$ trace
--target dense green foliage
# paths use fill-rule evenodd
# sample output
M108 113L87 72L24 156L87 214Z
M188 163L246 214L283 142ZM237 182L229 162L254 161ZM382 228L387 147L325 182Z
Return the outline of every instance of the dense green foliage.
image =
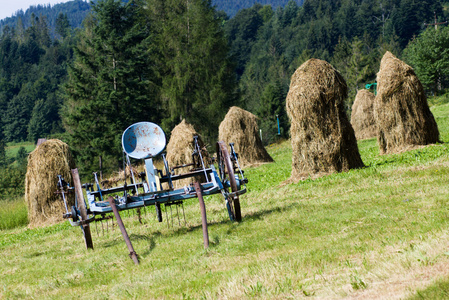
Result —
M442 1L382 0L359 1L339 0L317 0L259 3L248 8L250 1L235 1L247 8L241 9L231 18L213 7L220 1L180 0L161 1L155 0L121 1L104 0L96 1L80 29L72 17L86 10L85 1L72 1L63 6L38 6L39 16L31 11L3 26L0 41L0 109L4 112L0 117L0 142L36 141L40 137L58 137L68 142L76 155L79 166L85 175L97 168L98 157L102 157L106 168L116 169L121 156L120 137L123 130L135 121L149 120L161 124L167 135L183 118L195 126L210 146L215 142L219 124L230 106L237 105L259 116L264 142L268 144L288 136L289 124L284 107L291 76L300 64L312 57L329 61L345 78L349 88L349 96L346 107L349 111L357 90L374 81L382 55L389 50L413 66L429 94L443 94L448 86L447 29L443 28L434 34L433 25L424 31L423 23L433 22L435 12L439 22L447 17ZM2 147L0 143L0 165L6 165ZM280 136L276 126L279 118Z
M442 94L448 86L449 78L449 27L446 26L437 30L432 27L430 27L410 42L404 52L405 58L410 62L424 87L430 92L435 95Z
M72 38L67 38L60 40L51 40L45 17L40 18L33 15L32 26L23 31L18 28L6 28L0 40L0 107L3 113L0 119L1 130L0 138L4 138L7 142L14 141L35 141L39 138L54 133L62 132L62 128L60 123L59 108L62 103L62 99L60 95L60 86L66 79L66 66L72 55Z
M102 156L106 168L110 167L118 168L117 162L121 156L121 134L129 125L142 120L154 120L157 124L161 120L157 100L156 79L153 68L154 60L150 47L151 36L147 24L139 21L143 17L140 3L134 2L124 5L120 2L112 1L101 1L93 5L94 17L86 20L85 29L80 33L79 44L75 49L75 61L69 72L70 76L65 89L67 97L64 107L63 119L66 129L69 133L69 143L80 161L85 173L90 173L97 168L95 157Z

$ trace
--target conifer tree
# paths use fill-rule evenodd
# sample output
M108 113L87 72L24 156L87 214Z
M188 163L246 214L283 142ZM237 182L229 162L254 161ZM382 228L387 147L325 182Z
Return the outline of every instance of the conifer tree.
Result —
M148 0L148 6L151 10L150 17L157 30L157 45L161 58L158 65L161 76L163 105L168 114L163 123L164 129L168 132L183 119L194 125L208 142L212 142L218 134L218 125L235 99L236 84L233 66L228 58L228 46L221 27L221 20L217 18L210 1L198 0Z
M129 1L126 5L117 0L104 0L93 4L94 15L86 21L84 30L81 35L81 41L77 48L75 61L70 70L69 79L66 89L67 98L64 108L64 120L65 126L70 135L70 143L84 168L85 173L96 170L96 157L102 156L105 167L116 167L121 157L121 134L130 125L139 121L152 121L158 124L159 112L159 105L157 101L157 85L154 81L152 55L149 44L150 38L148 25L140 21L142 9L140 1Z

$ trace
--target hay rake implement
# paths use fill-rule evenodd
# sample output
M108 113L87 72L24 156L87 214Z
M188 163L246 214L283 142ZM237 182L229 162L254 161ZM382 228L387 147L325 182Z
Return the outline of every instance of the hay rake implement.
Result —
M194 139L194 150L192 154L192 163L179 166L169 167L164 154L161 153L165 148L165 134L159 126L150 122L141 122L132 125L125 130L122 136L122 145L126 157L125 162L131 169L129 157L140 160L144 160L145 171L139 174L140 182L136 181L133 172L131 176L132 183L127 184L125 179L124 186L102 189L97 176L94 172L95 183L81 184L77 168L72 170L72 175L74 186L72 187L60 176L58 176L58 193L60 193L65 204L66 211L63 217L69 219L72 226L79 226L82 230L86 247L93 249L92 237L89 224L95 221L101 221L111 219L110 213L113 213L134 262L138 263L137 255L134 250L123 223L119 212L134 209L140 214L140 209L154 205L158 221L162 223L163 215L160 206L164 204L168 223L167 208L173 205L183 205L184 201L193 198L198 198L201 210L204 248L208 247L209 243L205 205L203 196L221 193L225 200L227 210L231 221L242 221L239 196L246 192L246 186L247 180L238 163L238 157L231 142L229 153L226 144L221 141L217 143L217 170L212 162L207 166L196 136ZM179 188L174 188L174 182L186 178L196 178L195 183ZM163 158L163 170L156 169L153 163L153 158L160 154ZM75 191L75 206L68 207L66 193ZM183 167L191 167L189 172L175 175L174 170ZM84 187L87 197L87 202L83 194Z

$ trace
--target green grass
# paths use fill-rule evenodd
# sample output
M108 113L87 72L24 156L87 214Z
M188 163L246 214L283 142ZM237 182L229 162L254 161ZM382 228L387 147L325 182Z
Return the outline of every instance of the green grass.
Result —
M17 199L9 200L0 200L0 230L11 229L18 227L22 227L28 224L26 203L22 197Z
M439 280L439 270L445 270L449 262L449 191L447 187L449 172L449 119L449 104L432 107L440 129L443 143L399 154L379 156L376 140L359 141L359 149L366 168L304 181L294 184L284 184L291 172L291 148L288 141L267 147L276 162L244 170L249 179L248 192L241 197L243 221L235 224L229 221L221 196L205 197L209 227L210 247L203 249L201 222L197 199L185 203L187 226L183 226L183 214L179 211L181 226L173 206L173 227L167 228L167 222L158 223L152 208L147 208L143 226L132 216L123 213L126 227L134 247L140 258L140 266L134 266L118 229L106 231L106 225L97 224L99 237L91 224L95 251L85 251L81 230L66 223L39 229L16 228L2 231L0 235L0 299L31 298L58 299L62 298L113 299L135 298L158 299L247 299L251 298L272 299L296 299L309 296L319 298L342 298L347 297L378 298L399 298L441 295L447 290L447 280Z
M449 278L447 278L447 279L439 281L433 285L423 290L418 290L414 296L410 298L411 300L428 299L438 300L439 299L443 300L445 299L449 299Z
M32 152L35 148L35 144L30 142L22 142L20 143L8 143L6 149L6 153L7 157L10 157L15 158L20 148L20 147L24 147L28 153Z

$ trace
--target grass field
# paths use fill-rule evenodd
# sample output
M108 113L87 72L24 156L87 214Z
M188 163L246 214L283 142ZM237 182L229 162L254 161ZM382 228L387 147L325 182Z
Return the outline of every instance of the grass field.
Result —
M16 157L20 147L24 147L27 152L28 153L32 152L35 148L35 144L30 142L23 142L21 143L8 143L7 146L6 151L6 155L9 157Z
M179 220L173 207L173 224L159 223L150 208L141 226L135 216L123 216L134 247L140 258L140 265L134 266L118 229L106 231L106 223L98 224L99 236L92 225L95 251L85 251L81 230L64 223L45 228L31 229L20 227L0 231L0 299L23 298L58 299L84 298L91 299L239 299L243 298L274 299L323 298L446 299L449 282L449 192L447 182L449 171L449 104L431 107L439 126L443 143L395 155L379 156L376 140L359 141L359 149L366 168L287 185L282 183L289 178L291 167L291 149L289 141L267 147L276 162L244 171L249 179L248 193L241 197L243 221L239 223L231 223L228 219L223 200L218 195L205 198L209 225L210 247L203 249L200 213L197 201L191 200L185 204L186 226L181 211Z

